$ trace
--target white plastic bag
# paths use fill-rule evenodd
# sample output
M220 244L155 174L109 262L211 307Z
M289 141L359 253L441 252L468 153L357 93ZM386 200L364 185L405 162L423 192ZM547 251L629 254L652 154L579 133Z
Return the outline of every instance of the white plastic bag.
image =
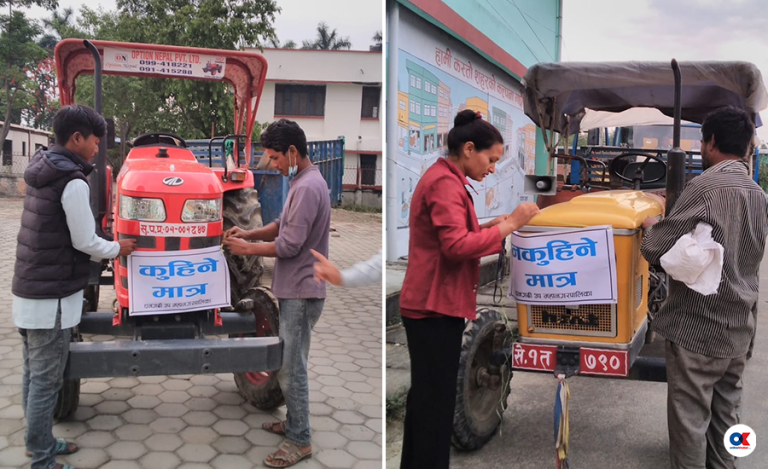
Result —
M661 257L660 262L666 273L676 280L686 284L691 289L703 295L711 295L717 293L722 274L724 248L711 237L712 227L706 223L700 222L696 227L694 231L681 237L671 249Z

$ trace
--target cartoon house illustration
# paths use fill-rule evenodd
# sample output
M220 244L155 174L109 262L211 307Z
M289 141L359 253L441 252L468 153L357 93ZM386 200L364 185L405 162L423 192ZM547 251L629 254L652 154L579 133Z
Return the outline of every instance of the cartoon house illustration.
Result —
M501 133L505 143L504 153L500 161L500 163L509 159L511 155L511 149L513 133L513 122L511 116L502 109L493 106L491 112L491 122Z
M470 109L481 113L483 119L490 121L488 107L488 103L481 98L477 97L473 97L466 100L466 109Z
M410 151L420 154L427 154L437 150L437 129L438 87L439 81L435 75L411 61L407 59L406 66L409 78L409 139Z
M444 82L439 82L438 89L438 141L437 145L439 149L447 146L447 137L453 122L454 116L450 94L450 89Z
M409 96L404 92L398 90L398 110L397 115L398 129L398 148L404 151L408 151L410 147L409 142L408 128L409 124Z
M529 124L518 129L518 154L521 167L524 168L527 174L534 174L535 170L536 136L536 128L533 124Z

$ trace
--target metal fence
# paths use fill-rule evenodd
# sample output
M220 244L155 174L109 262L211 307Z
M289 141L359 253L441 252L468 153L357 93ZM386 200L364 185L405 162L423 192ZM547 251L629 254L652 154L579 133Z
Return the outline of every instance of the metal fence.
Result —
M376 168L356 167L347 167L344 169L343 182L344 189L349 190L381 190L383 185L382 170Z
M3 152L2 155L2 165L0 165L0 174L7 175L22 176L28 165L31 155L24 155L20 153Z

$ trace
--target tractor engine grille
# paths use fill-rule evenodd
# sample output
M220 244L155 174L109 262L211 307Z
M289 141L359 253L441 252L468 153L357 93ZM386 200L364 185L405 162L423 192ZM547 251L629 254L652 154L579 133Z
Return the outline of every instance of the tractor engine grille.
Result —
M529 305L529 324L535 328L535 332L600 336L616 336L616 314L615 305L606 304L582 305L573 309L560 305Z

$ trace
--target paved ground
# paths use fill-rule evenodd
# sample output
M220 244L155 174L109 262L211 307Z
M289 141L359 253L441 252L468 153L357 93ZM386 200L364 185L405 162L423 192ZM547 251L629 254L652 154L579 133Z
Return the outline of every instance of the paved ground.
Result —
M598 378L575 377L570 379L571 399L570 427L571 431L571 466L575 468L606 469L611 468L634 469L661 469L669 467L668 455L669 447L666 423L666 384ZM511 382L511 392L500 432L480 451L461 453L452 451L451 469L494 468L542 469L554 467L553 410L557 382L550 374L516 372ZM761 295L755 352L745 371L742 422L753 429L757 437L756 450L749 456L739 461L739 469L755 469L768 467L768 401L764 397L768 384L768 294L768 257L762 262ZM402 439L402 426L400 422L387 422L387 469L399 468L399 456ZM387 366L402 366L400 362L390 364L390 343L387 347Z
M260 429L263 422L284 417L285 407L269 415L246 404L238 394L231 375L198 375L84 380L81 387L80 407L71 421L56 423L53 435L75 440L82 448L78 454L58 460L78 468L171 469L232 469L262 467L262 460L277 448L282 439ZM315 457L294 467L301 468L343 468L370 469L382 467L382 286L378 285L350 291L331 288L323 315L314 332L309 366L312 436ZM23 448L24 424L21 406L22 355L20 338L12 323L10 287L21 208L19 200L1 199L0 204L0 467L29 467ZM333 227L337 230L331 239L331 258L344 268L373 254L381 247L381 216L334 210ZM102 290L100 310L110 309L114 295L108 287ZM95 336L91 340L112 340L106 336Z

